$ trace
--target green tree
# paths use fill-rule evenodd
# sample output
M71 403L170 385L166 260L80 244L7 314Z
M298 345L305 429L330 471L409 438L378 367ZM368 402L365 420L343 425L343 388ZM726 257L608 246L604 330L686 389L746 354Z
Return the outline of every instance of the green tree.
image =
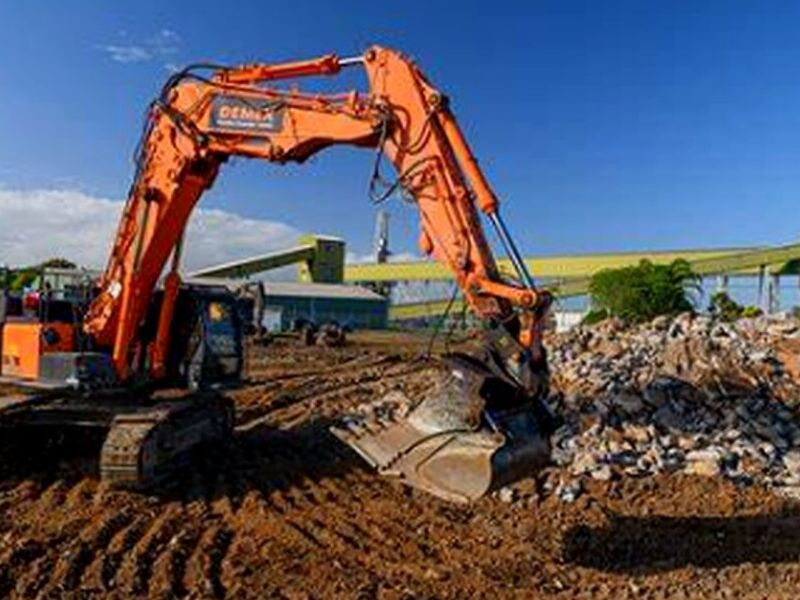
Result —
M750 305L746 306L740 305L734 301L723 291L715 292L711 297L711 302L709 308L709 312L714 316L726 321L735 321L741 318L752 318L760 316L764 313L759 307Z
M675 314L695 308L692 296L701 294L701 278L693 272L689 263L685 260L679 259L668 265L657 265L647 260L642 260L638 265L614 269L605 269L595 274L590 282L589 291L595 310L604 311L609 316L615 316L630 321L638 322L650 320L657 316L667 314Z
M736 302L724 291L718 291L711 296L709 308L709 312L713 315L725 321L734 321L742 316L743 307Z

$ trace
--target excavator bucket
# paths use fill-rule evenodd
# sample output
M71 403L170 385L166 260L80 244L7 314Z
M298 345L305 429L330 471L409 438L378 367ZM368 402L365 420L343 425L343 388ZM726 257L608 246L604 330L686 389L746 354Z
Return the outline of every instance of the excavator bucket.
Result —
M516 387L485 369L462 361L440 375L430 393L416 405L402 392L392 391L380 400L360 407L331 429L333 434L352 448L383 475L390 476L449 501L468 502L478 499L491 491L534 473L549 460L549 437L554 420L540 400L526 396Z

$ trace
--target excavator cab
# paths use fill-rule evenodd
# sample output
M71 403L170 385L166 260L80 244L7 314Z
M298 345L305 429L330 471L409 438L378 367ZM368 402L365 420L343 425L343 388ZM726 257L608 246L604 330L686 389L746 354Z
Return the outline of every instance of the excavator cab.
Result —
M197 390L229 387L239 383L244 367L244 338L246 325L242 317L241 300L224 286L193 283L182 285L178 294L172 328L170 349L167 364L167 378L174 386ZM146 341L155 338L157 320L164 294L160 292L155 295L143 336Z

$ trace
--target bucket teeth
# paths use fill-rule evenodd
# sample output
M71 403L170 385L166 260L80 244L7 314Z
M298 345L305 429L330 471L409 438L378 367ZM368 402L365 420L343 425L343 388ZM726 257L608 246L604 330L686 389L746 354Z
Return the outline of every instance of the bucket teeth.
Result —
M355 449L371 466L382 471L389 468L415 436L393 415L393 405L397 395L391 395L382 401L375 403L361 406L358 413L346 416L339 426L331 426L331 432L342 441ZM408 442L403 440L409 438Z

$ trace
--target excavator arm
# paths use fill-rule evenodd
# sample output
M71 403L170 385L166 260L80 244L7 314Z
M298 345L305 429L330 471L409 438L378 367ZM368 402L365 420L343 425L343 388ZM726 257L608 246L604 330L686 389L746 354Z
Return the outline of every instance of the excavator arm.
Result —
M414 202L420 214L420 249L449 267L470 308L490 326L485 355L477 362L462 362L442 393L417 411L416 425L402 424L376 436L374 426L336 433L382 471L402 474L409 482L449 498L468 499L483 494L499 470L512 473L542 454L543 437L540 417L518 410L540 400L547 388L547 366L541 343L541 328L550 300L548 292L537 290L499 214L499 205L442 93L432 86L414 63L394 50L373 46L360 57L343 59L331 54L312 60L272 65L258 64L232 68L199 64L172 75L150 108L136 158L136 172L100 290L84 321L84 329L99 347L110 349L117 374L124 382L147 366L151 379L164 377L172 316L180 283L178 272L181 243L190 214L205 190L212 186L222 164L233 155L280 163L301 162L330 146L343 144L374 149L378 154L370 192L380 200L398 189ZM363 66L369 83L368 93L313 94L275 88L271 82L323 75L332 76L350 66ZM517 271L517 282L501 278L481 223L481 214L491 222ZM155 341L145 346L139 335L155 288L171 256L173 261L165 280ZM384 156L394 167L397 176L390 183L381 176L379 167ZM469 418L474 400L483 416L479 423ZM452 481L452 473L470 472L483 474ZM455 421L447 413L462 411Z
M112 347L114 365L124 380L141 351L136 338L153 291L171 255L177 268L181 240L188 220L202 193L212 185L221 166L230 156L245 156L279 163L302 162L328 146L344 144L376 149L390 160L399 175L388 191L401 187L416 203L421 218L420 249L449 266L470 307L477 315L499 326L526 361L539 361L541 353L538 329L550 296L535 289L499 217L498 203L449 108L447 98L431 85L413 62L395 51L373 46L361 57L346 60L330 54L314 60L273 65L256 64L235 68L211 67L190 68L172 76L150 109L136 160L136 172L98 297L90 308L84 327L99 346ZM272 81L315 75L335 75L344 67L363 64L371 88L367 94L320 95L278 90L265 85ZM519 270L520 284L502 281L480 223L479 211L491 220ZM162 304L161 326L150 368L158 376L167 350L169 317L179 281L174 267L166 279L167 301Z

